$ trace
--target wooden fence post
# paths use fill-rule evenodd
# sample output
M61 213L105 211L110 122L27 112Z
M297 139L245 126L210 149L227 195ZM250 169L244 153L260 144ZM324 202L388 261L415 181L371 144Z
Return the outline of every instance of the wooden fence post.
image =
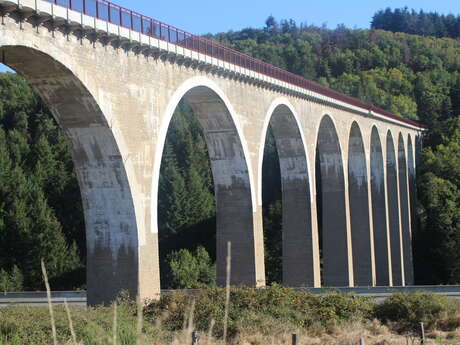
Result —
M422 322L420 323L421 329L421 344L425 344L425 339L426 341L425 336L424 323Z

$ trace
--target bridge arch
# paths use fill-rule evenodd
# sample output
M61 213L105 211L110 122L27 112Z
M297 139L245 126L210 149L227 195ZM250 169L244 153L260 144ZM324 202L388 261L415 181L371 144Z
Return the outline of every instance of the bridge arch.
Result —
M404 269L405 285L412 285L414 280L413 276L412 259L411 233L410 222L409 194L407 160L405 144L403 135L399 132L398 143L398 164L399 184L400 206L401 221L402 243L403 257Z
M315 274L319 274L315 268L315 264L319 259L315 243L317 235L313 235L311 213L311 196L309 168L305 146L305 142L297 115L293 107L287 100L281 98L274 101L270 106L266 116L262 133L261 146L259 152L259 187L262 186L262 164L266 139L269 125L274 137L280 165L282 197L282 266L283 284L290 286L315 286ZM262 192L262 187L258 190Z
M372 285L372 265L371 236L369 208L368 181L365 150L361 131L356 121L352 123L349 135L348 152L348 185L350 212L351 232L353 256L354 286L368 286Z
M414 148L412 138L410 134L408 134L408 142L407 146L408 156L408 174L409 188L410 210L410 217L411 231L412 237L413 239L417 231L416 212L417 197L416 182L416 176L415 155Z
M391 271L389 256L389 243L387 221L386 192L385 173L381 140L377 127L373 125L371 135L370 157L371 173L371 194L372 206L374 242L375 261L376 273L376 286L386 286L390 285Z
M392 277L393 285L398 286L403 285L402 249L402 242L400 227L399 202L399 196L398 173L396 152L392 134L389 129L387 133L386 144L387 148L386 153L386 173L387 191L388 213L390 240L392 271Z
M214 183L216 203L216 252L217 280L220 285L226 284L226 268L227 242L232 242L231 271L231 283L235 285L264 285L263 244L263 236L256 222L254 215L257 209L252 177L250 173L251 169L247 147L236 113L224 92L212 81L204 77L194 77L181 84L170 98L163 115L156 146L152 189L152 231L158 231L158 184L161 160L168 128L176 107L183 98L192 108L197 119L202 126L205 139L208 149Z
M324 115L321 120L317 135L316 148L316 158L315 167L318 222L323 263L323 284L326 286L350 286L350 281L349 262L351 259L349 255L345 195L345 185L342 151L334 122L329 115Z
M81 194L85 219L87 252L87 285L88 303L91 305L111 302L121 290L128 290L131 296L136 296L139 292L139 255L138 228L136 221L133 197L128 179L128 173L117 138L97 100L85 82L72 70L71 64L60 55L63 60L30 46L22 45L0 45L1 54L7 57L3 62L24 77L41 97L68 138Z

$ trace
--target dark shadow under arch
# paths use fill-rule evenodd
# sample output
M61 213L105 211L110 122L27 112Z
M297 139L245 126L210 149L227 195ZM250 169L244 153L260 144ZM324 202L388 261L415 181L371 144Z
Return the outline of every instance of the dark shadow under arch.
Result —
M226 276L227 243L231 241L231 285L258 285L256 267L256 250L253 217L253 207L248 169L241 141L236 126L226 105L216 92L205 86L196 86L187 91L181 99L189 104L202 128L208 151L213 179L216 209L216 255L217 283L225 286Z
M37 92L48 107L69 140L82 198L86 229L87 257L87 296L88 304L92 305L112 302L121 290L126 290L134 297L138 292L138 238L133 201L122 157L112 131L95 99L80 79L61 63L43 52L23 46L3 46L0 51L9 57L7 65L22 75Z
M408 176L407 167L406 152L404 144L404 140L402 134L399 134L398 143L398 159L399 181L400 208L403 251L405 285L412 285L414 280L413 271L412 248L412 244L410 224L410 216L408 186Z
M388 243L387 224L385 196L385 186L383 156L381 142L377 128L374 125L371 135L371 153L370 151L372 208L373 222L374 245L376 276L376 286L387 286L390 284L389 273Z
M318 132L316 151L316 177L317 195L318 225L320 236L320 247L323 264L322 280L325 286L347 286L350 284L349 279L347 232L347 226L345 204L345 193L344 176L342 155L336 130L331 118L327 115L322 118Z
M353 255L354 286L372 286L372 267L369 210L368 182L365 152L361 132L357 123L353 122L350 132L349 138L348 159L348 182L350 213Z
M399 203L398 196L399 192L396 159L396 153L392 135L390 131L388 131L387 138L387 157L386 161L387 183L388 210L391 256L392 268L393 286L401 286L403 282L402 279L401 244L399 209Z
M408 173L409 187L410 209L411 230L412 238L413 238L417 231L416 210L417 201L416 178L416 172L414 152L414 147L412 143L412 139L410 135L408 135Z
M279 161L282 192L282 270L283 284L289 286L314 286L312 230L311 225L311 206L308 170L304 145L299 128L293 113L286 105L279 105L274 110L269 124L275 140Z

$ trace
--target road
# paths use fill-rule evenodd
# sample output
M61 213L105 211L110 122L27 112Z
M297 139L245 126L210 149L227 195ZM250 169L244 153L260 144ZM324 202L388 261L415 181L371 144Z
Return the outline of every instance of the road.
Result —
M365 296L373 298L377 300L383 300L394 293L401 292L405 292L418 291L422 290L445 295L450 298L460 298L460 285L454 286L419 286L397 287L370 287L348 288L298 288L298 290L306 290L314 294L318 294L330 291L339 291L345 293L349 293L358 296ZM47 306L47 300L46 292L14 292L10 293L0 293L0 307L15 306ZM52 293L52 301L54 305L62 305L66 299L69 305L73 307L86 307L86 291L58 291ZM173 290L162 290L162 293L168 293ZM185 290L191 293L196 293L196 290Z

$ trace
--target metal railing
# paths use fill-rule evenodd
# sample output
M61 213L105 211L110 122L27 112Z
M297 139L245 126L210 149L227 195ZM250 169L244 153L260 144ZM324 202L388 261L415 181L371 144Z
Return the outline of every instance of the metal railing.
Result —
M182 47L241 67L317 93L354 106L378 113L387 117L419 127L425 127L414 121L403 118L383 109L366 103L356 98L348 96L317 83L262 61L199 36L192 34L120 6L105 0L45 0L57 5L62 6L95 18L153 37L175 44Z

